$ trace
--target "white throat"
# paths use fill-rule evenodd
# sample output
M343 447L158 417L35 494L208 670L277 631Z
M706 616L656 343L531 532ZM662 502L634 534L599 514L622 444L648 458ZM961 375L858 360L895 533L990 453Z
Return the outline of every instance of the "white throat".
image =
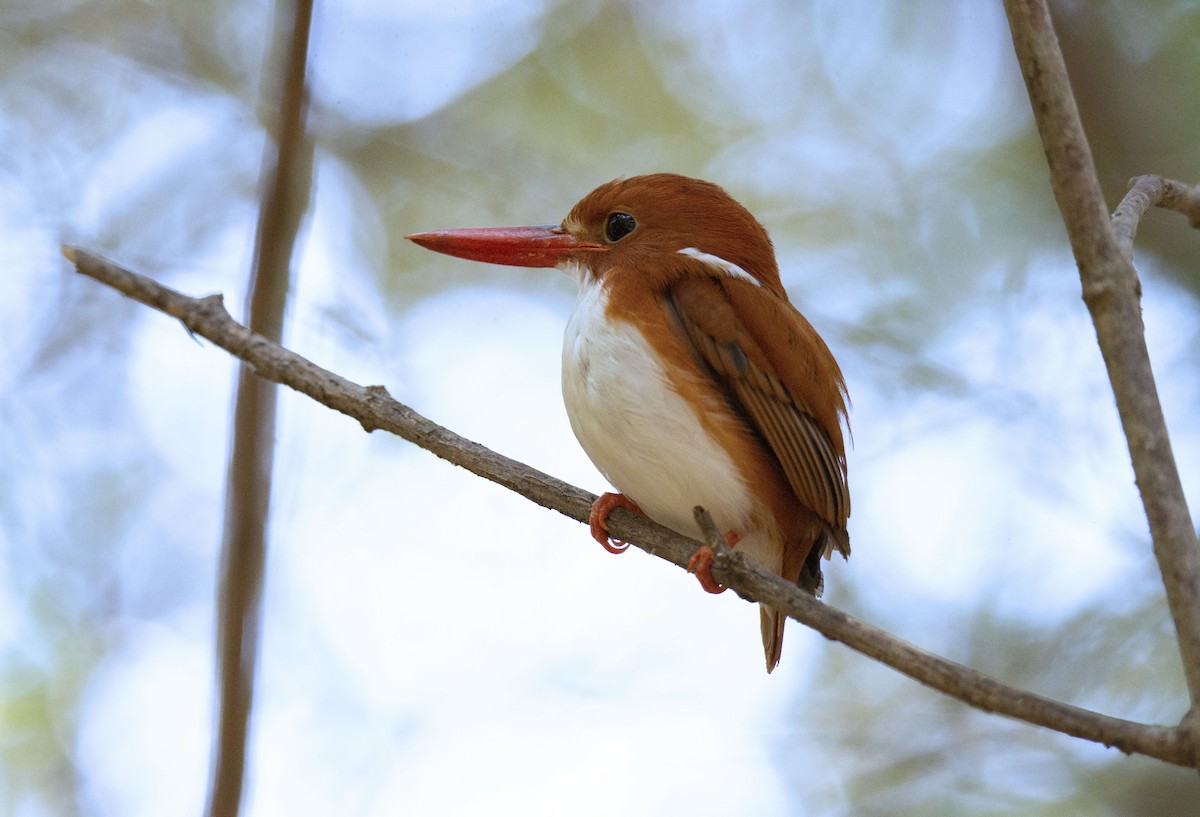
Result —
M615 488L635 500L651 518L683 534L695 536L699 533L691 513L695 505L704 505L722 530L746 531L755 510L742 476L725 450L711 439L691 404L674 389L652 347L634 323L606 314L610 295L604 281L595 280L586 270L569 269L582 283L576 305L566 327L562 360L562 390L572 429L590 459Z

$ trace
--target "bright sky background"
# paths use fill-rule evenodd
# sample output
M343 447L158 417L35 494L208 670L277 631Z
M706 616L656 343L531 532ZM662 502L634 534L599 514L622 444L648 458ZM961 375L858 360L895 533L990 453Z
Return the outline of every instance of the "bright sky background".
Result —
M852 560L826 568L827 601L920 644L1008 678L1038 677L1035 659L988 650L984 624L1065 639L1083 611L1152 589L1154 570L1110 391L1048 189L999 4L834 2L721 6L693 0L627 4L360 0L321 7L314 36L314 113L321 139L315 203L303 235L287 330L288 347L362 384L383 383L398 400L467 437L597 493L607 487L573 440L559 396L559 349L574 285L552 271L506 271L424 253L396 241L405 231L557 221L596 184L623 173L673 169L722 183L771 229L789 290L838 355L852 394ZM763 673L757 609L732 595L707 596L680 570L637 551L611 558L576 524L287 391L283 392L261 661L247 815L857 815L890 784L866 780L882 746L847 744L863 729L930 731L946 741L928 781L997 812L1066 797L1071 769L1113 761L1113 753L972 715L855 657L792 622L777 672ZM212 597L234 367L225 353L68 271L56 252L61 240L96 248L191 295L220 291L238 316L252 237L261 135L245 102L81 37L58 39L10 64L0 100L0 136L17 141L41 105L79 111L34 154L0 158L0 341L0 577L0 647L15 667L48 667L66 655L91 655L70 708L50 711L76 775L70 813L148 817L197 814L204 800L212 730ZM1148 255L1141 258L1149 341L1180 467L1194 503L1200 478L1195 298ZM258 71L266 10L259 3L231 11L222 45L231 77ZM699 124L691 137L671 133L634 91L639 67ZM1124 712L1086 683L1061 694L1127 717L1178 718L1178 701L1129 697ZM40 587L90 627L75 649L45 637ZM638 36L607 74L576 33L605 26ZM361 152L402 144L412 163L365 174L349 159ZM170 21L147 13L147 48L171 52ZM543 105L502 83L541 70ZM952 773L955 728L977 730ZM898 695L917 700L892 727L885 707ZM23 817L51 812L32 797L11 805ZM1154 31L1131 25L1143 50L1154 51ZM982 754L999 733L1019 749ZM579 110L605 124L577 132ZM29 26L34 10L0 13ZM1090 660L1114 657L1101 642Z

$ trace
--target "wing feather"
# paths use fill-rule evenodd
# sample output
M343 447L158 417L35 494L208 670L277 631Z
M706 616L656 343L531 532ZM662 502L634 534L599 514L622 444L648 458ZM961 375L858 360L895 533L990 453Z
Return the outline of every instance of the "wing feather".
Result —
M783 298L746 282L692 276L676 281L667 292L667 302L698 359L722 387L748 424L756 430L776 459L798 500L824 520L834 540L829 545L848 554L849 545L845 530L850 508L840 423L845 411L841 398L844 388L836 363L811 326ZM783 349L764 349L762 328L755 334L750 317L788 321L787 325L770 328L770 337L784 337ZM832 412L814 404L812 397L828 393L831 388L839 397ZM751 299L761 314L743 318L736 307ZM806 372L818 380L824 373L826 382L807 382L803 377ZM780 369L792 375L793 382L784 382ZM739 286L741 297L730 297ZM806 355L817 359L799 359Z

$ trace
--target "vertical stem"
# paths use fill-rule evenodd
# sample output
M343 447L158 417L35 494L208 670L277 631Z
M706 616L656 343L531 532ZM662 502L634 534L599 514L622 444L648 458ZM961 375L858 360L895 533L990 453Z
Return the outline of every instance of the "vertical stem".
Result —
M275 432L276 387L243 365L239 369L234 409L232 446L227 482L225 522L218 590L218 718L208 806L209 817L237 817L243 798L249 725L259 645L261 610ZM266 77L272 64L280 64L276 139L267 139L263 158L262 193L252 274L248 290L248 326L274 342L281 341L293 250L310 195L314 146L304 130L307 111L306 66L312 11L312 0L278 0L275 15L275 44L286 44L286 57L279 61L279 47L272 47ZM264 82L264 100L274 101L275 83Z
M1049 165L1053 192L1061 210L1080 273L1084 300L1090 312L1116 400L1175 627L1191 703L1192 721L1200 717L1200 550L1171 447L1145 341L1140 302L1140 282L1130 260L1120 251L1108 214L1045 0L1004 0L1013 40Z

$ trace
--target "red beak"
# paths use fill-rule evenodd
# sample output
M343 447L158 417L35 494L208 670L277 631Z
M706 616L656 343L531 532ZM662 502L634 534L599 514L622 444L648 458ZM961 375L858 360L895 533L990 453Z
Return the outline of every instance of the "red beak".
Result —
M529 227L463 229L425 232L406 237L424 248L460 258L502 265L528 267L553 267L577 254L601 251L606 248L599 244L583 241L555 226L533 226Z

